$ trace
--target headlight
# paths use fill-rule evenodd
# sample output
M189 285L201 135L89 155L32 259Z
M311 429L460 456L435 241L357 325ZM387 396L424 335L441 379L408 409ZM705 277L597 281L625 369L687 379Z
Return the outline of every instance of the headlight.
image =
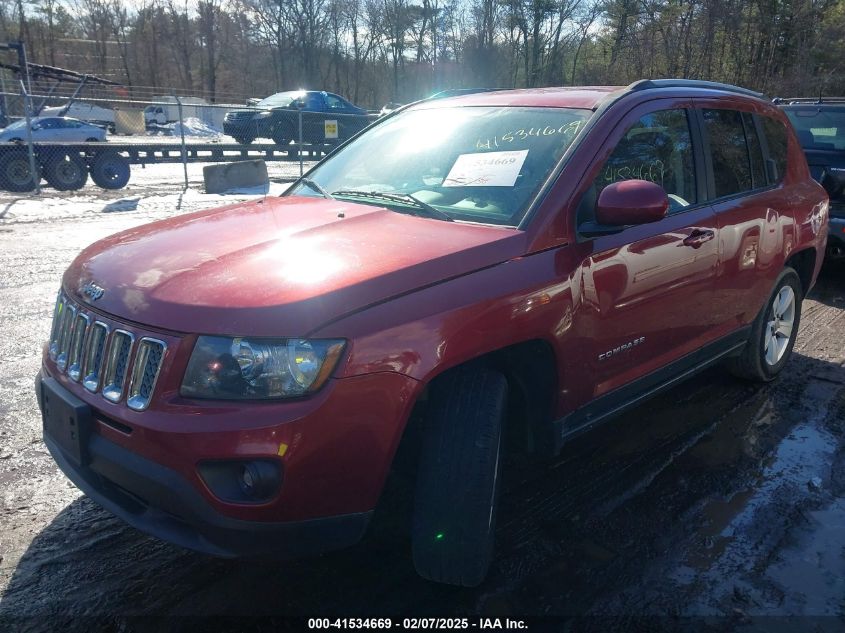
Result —
M273 116L273 112L271 111L264 111L258 113L254 115L253 119L264 119Z
M224 399L275 399L302 396L318 390L326 381L339 359L345 344L344 340L330 339L314 340L292 339L234 338L228 337L200 336L193 351L182 383L181 394L186 397Z

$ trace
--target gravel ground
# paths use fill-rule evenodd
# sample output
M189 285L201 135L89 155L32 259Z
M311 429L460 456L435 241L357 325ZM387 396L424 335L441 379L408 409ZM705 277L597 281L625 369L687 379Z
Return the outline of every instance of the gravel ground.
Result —
M317 558L283 563L222 561L172 547L133 530L89 501L59 473L42 442L33 384L61 273L82 246L111 233L159 218L217 203L222 198L193 193L157 195L154 188L105 199L84 191L71 198L0 199L0 320L0 622L18 630L101 630L128 631L193 630L195 619L158 620L164 616L374 616L427 615L554 616L574 619L565 626L599 631L675 629L687 623L713 630L845 630L845 268L828 267L806 303L795 353L781 379L764 386L737 382L717 367L571 444L553 464L506 465L495 562L487 582L473 590L436 586L417 578L411 565L407 537L409 480L397 473L371 531L359 546ZM204 621L203 630L223 630L225 620ZM803 616L798 621L770 616Z

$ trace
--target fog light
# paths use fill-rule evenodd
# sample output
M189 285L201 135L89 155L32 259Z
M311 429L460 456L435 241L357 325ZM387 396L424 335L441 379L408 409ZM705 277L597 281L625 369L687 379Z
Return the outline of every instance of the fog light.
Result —
M201 462L198 466L199 474L212 493L221 500L231 503L263 503L278 495L282 481L282 464L276 459L254 459L252 460L211 461Z
M254 474L255 469L254 465L248 463L243 465L241 469L241 488L247 495L252 496L254 492L256 478L258 477L257 473Z
M241 464L239 481L241 490L245 496L251 499L258 500L266 499L273 495L278 487L279 480L278 471L272 464L262 461L252 461Z

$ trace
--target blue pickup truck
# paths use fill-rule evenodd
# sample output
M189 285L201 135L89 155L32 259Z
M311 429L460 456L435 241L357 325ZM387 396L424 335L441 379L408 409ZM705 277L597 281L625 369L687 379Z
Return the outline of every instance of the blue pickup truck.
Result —
M368 125L376 116L337 95L323 91L289 91L274 94L259 101L249 109L231 111L226 114L223 127L224 133L234 138L238 143L248 144L257 138L269 138L279 145L286 145L299 138L299 113L302 112L302 141L311 144L335 144L347 139Z

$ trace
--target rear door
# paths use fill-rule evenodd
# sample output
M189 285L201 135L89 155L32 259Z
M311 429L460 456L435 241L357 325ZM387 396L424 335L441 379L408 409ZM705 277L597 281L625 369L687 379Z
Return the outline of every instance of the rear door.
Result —
M722 101L703 102L696 112L702 126L706 160L708 165L708 196L714 209L719 230L720 265L716 291L711 311L725 330L736 330L751 323L770 293L775 278L783 266L784 240L792 239L793 223L789 192L783 187L786 153L786 131L782 122L735 107L726 107ZM765 131L771 129L769 144Z
M589 391L580 395L584 401L603 395L666 366L713 340L718 333L710 311L718 259L718 230L712 208L704 201L702 159L697 147L697 132L687 101L653 101L634 109L616 128L602 153L609 156L593 176L593 184L579 203L578 218L581 300L574 323L584 363L582 376ZM604 186L626 179L645 179L661 185L670 197L670 211L662 221L625 228L611 235L588 236L583 231L595 217L595 203Z

